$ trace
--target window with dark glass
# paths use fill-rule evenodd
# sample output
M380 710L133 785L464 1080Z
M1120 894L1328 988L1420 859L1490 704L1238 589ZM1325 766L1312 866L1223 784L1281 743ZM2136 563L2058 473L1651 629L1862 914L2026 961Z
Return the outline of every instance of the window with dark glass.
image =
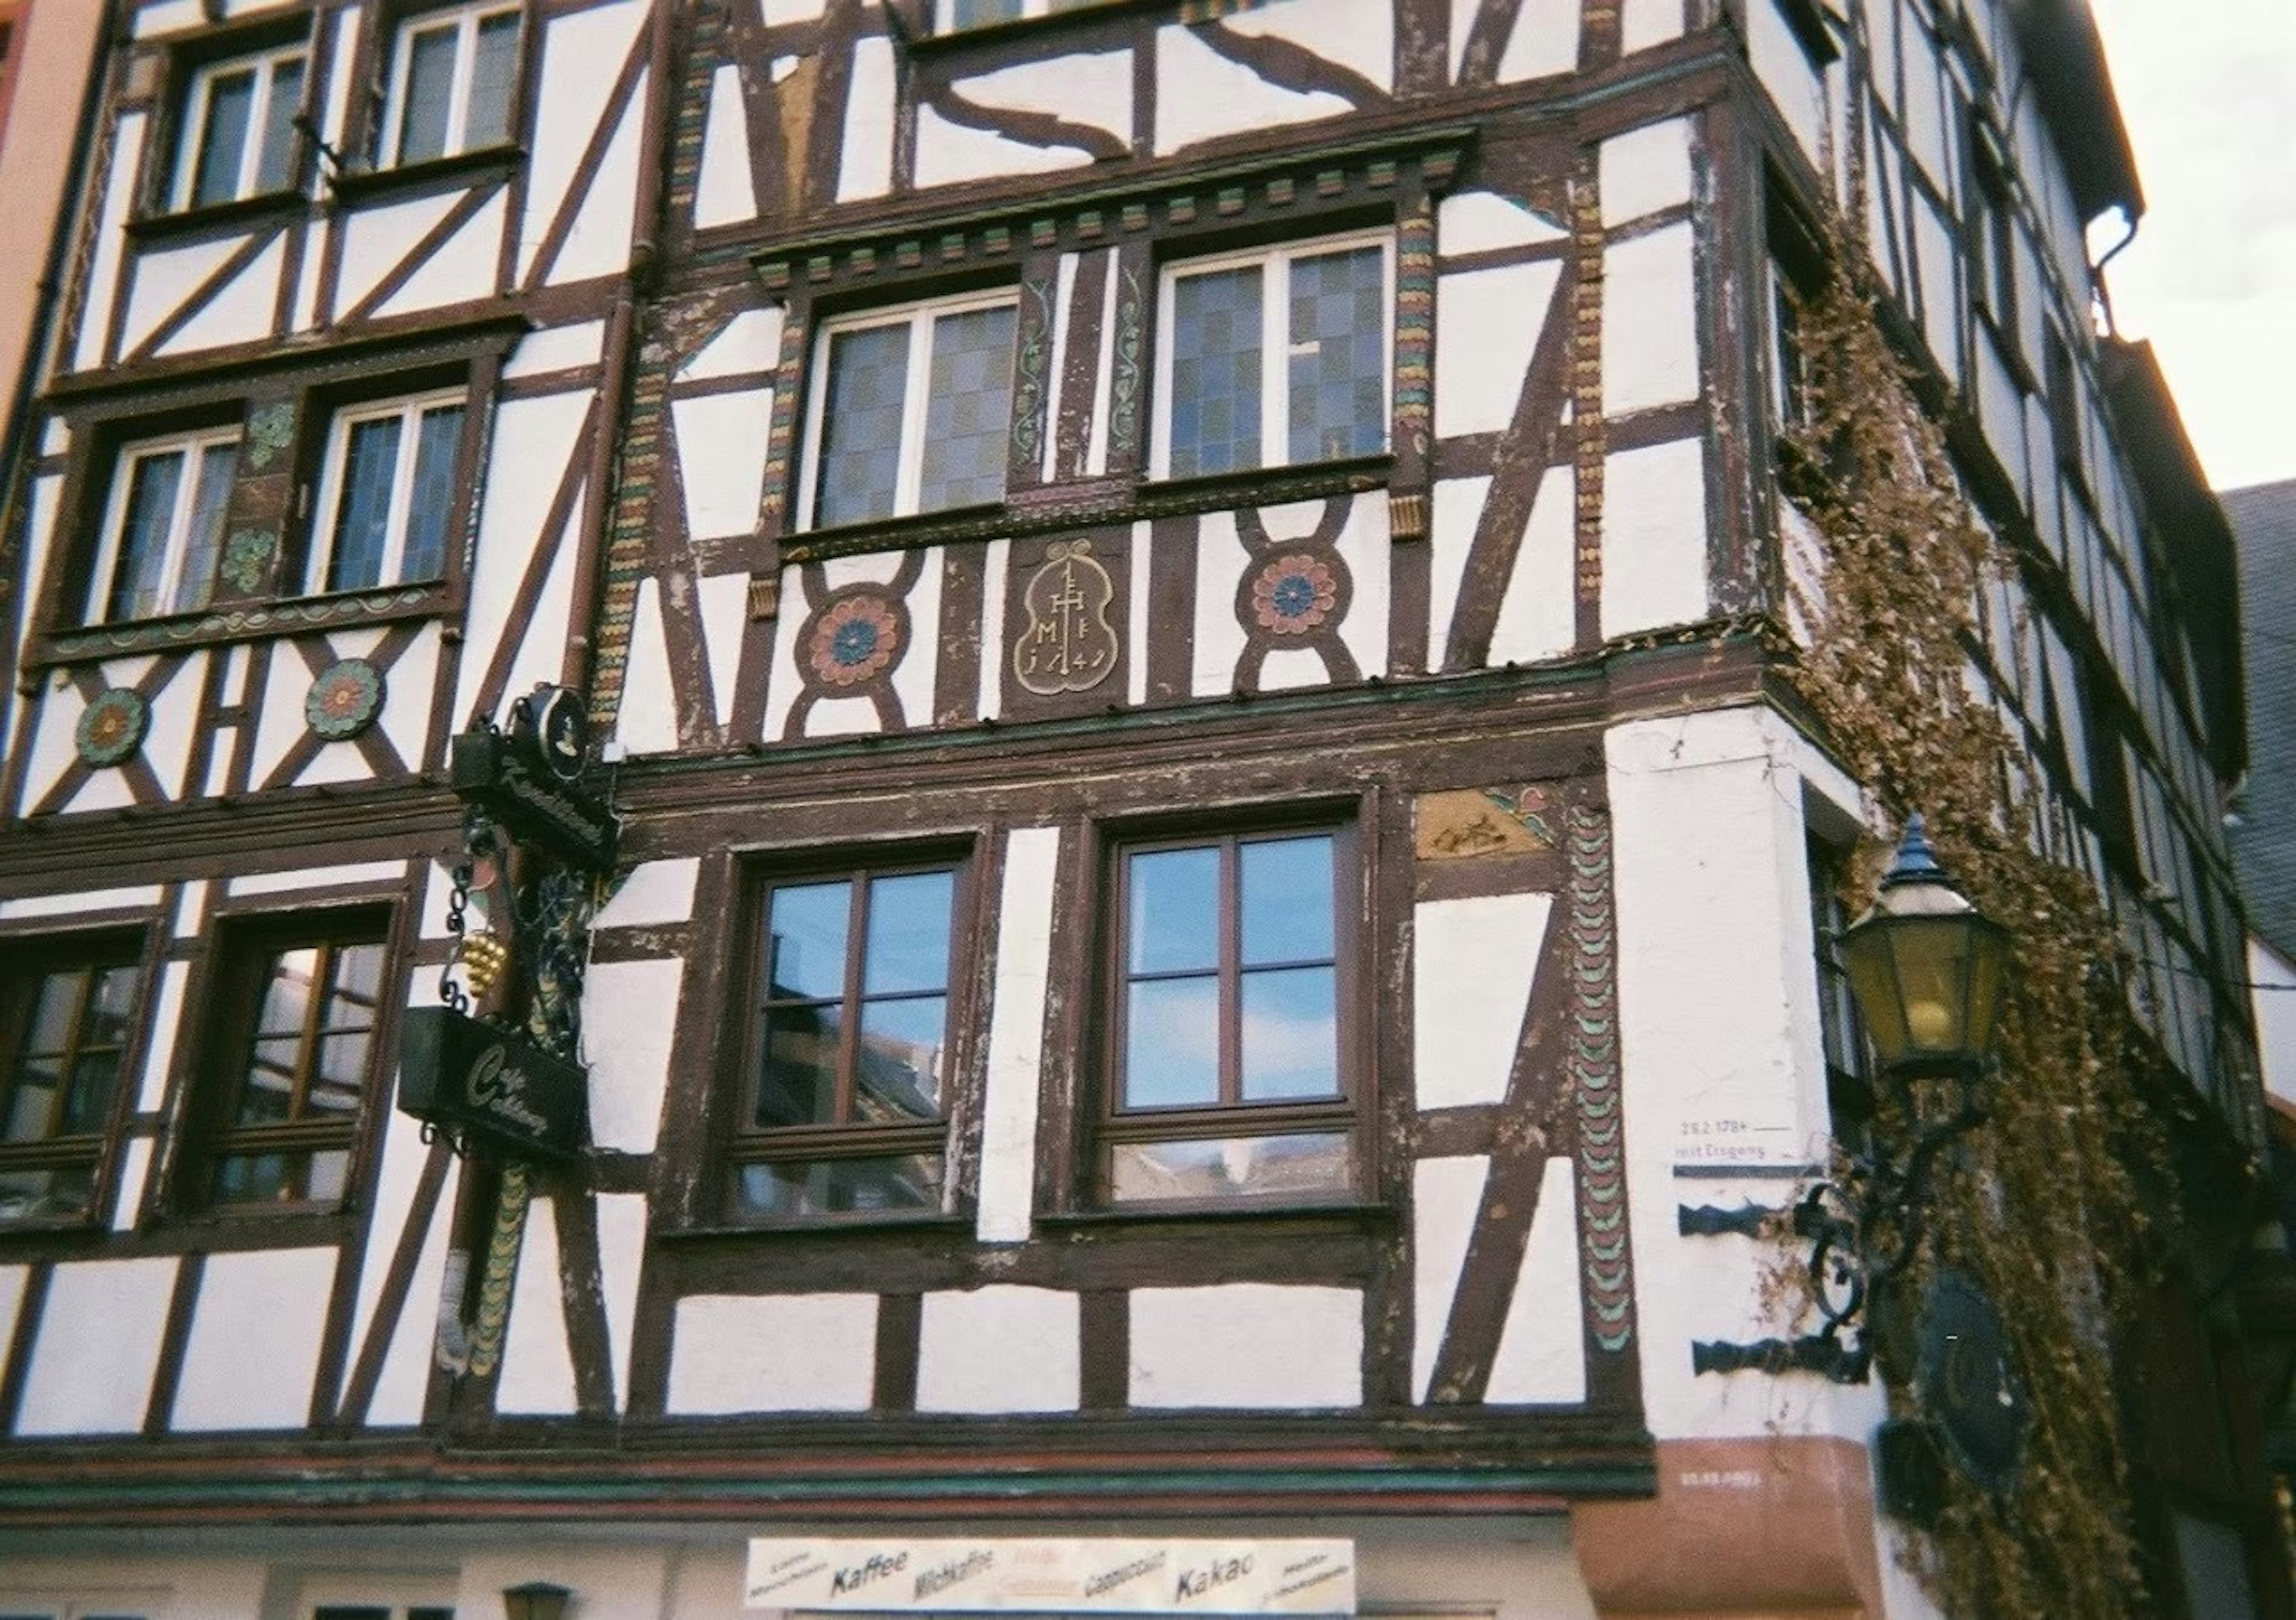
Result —
M209 1046L204 1138L195 1156L202 1172L186 1201L217 1207L340 1203L348 1188L356 1134L372 1080L387 952L380 915L242 939L226 958L219 1028Z
M1381 233L1172 265L1165 270L1159 337L1160 428L1154 465L1157 476L1183 478L1371 455L1387 448L1390 337L1391 239Z
M1001 500L1008 452L1017 306L1012 294L945 300L827 324L816 349L800 506L808 527L826 528Z
M1990 138L1972 121L1969 127L1971 198L1969 251L1973 259L1970 283L1980 305L2005 332L2013 325L2015 277L2013 213L2005 165L1996 157Z
M938 22L942 29L962 29L1029 18L1035 18L1106 3L1106 0L939 0Z
M307 50L299 45L236 57L204 65L193 72L186 84L171 203L177 210L210 205L285 189L293 184L299 151L293 121L303 103Z
M744 1033L742 1106L732 1144L731 1211L742 1218L797 1219L877 1212L931 1212L942 1206L948 1100L952 942L958 876L953 866L860 870L767 882L758 896L751 991Z
M236 427L141 440L122 446L117 456L93 569L86 616L88 622L116 622L202 609L212 598L226 508L237 461L239 433Z
M324 593L439 579L445 572L450 524L458 509L455 495L465 395L457 390L344 410L332 420L321 481L308 590Z
M1828 1073L1843 1080L1863 1077L1868 1073L1866 1043L1839 943L1854 917L1841 892L1846 861L1841 853L1814 840L1807 847L1819 994L1820 1027Z
M1354 1104L1345 1019L1349 918L1341 904L1352 841L1336 828L1233 835L1214 839L1128 844L1115 854L1110 1081L1096 1152L1098 1190L1103 1201L1119 1204L1332 1196L1354 1191Z
M20 955L0 984L0 1040L7 1065L0 1073L0 1221L82 1218L92 1213L103 1151L123 1079L122 1065L133 1031L139 972L128 944L94 950L58 950L44 962Z
M393 37L377 158L380 167L401 166L500 144L510 139L513 90L517 74L521 24L519 6L478 4L419 12L400 22Z

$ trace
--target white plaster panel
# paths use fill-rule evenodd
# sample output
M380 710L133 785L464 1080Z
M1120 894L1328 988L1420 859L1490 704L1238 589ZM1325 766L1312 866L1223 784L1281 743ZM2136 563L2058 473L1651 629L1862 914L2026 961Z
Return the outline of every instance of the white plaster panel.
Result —
M1226 695L1234 686L1237 665L1245 644L1244 632L1237 619L1234 604L1237 579L1251 559L1237 533L1233 513L1216 512L1204 514L1199 521L1194 630L1191 690L1197 696Z
M1778 0L1758 0L1746 8L1749 57L1757 78L1769 93L1800 147L1813 164L1819 164L1827 118L1824 82L1779 10Z
M1161 156L1200 142L1343 114L1351 110L1341 97L1320 92L1300 94L1272 85L1247 68L1217 53L1197 37L1193 26L1168 25L1157 30L1158 85L1155 152Z
M137 1107L144 1112L156 1112L164 1098L190 970L189 963L171 962L161 965L154 995L150 1040L137 1089Z
M694 1295L678 1301L674 1325L667 1410L676 1415L810 1410L856 1411L870 1410L873 1401L877 1297L872 1294L757 1296Z
M406 862L389 859L331 866L298 868L234 876L228 881L226 892L234 896L287 892L300 890L331 888L399 882L406 876Z
M500 634L519 636L505 691L521 694L542 679L555 679L560 667L580 501L578 489L563 530L552 536L538 531L570 457L584 448L581 432L593 395L585 391L498 403L471 587L470 624L492 629L496 637L475 636L466 645L452 713L459 720L468 717ZM532 622L512 633L512 610L536 545L556 549Z
M484 299L494 293L507 208L505 194L498 192L439 247L429 254L404 284L376 309L378 317L389 317Z
M767 452L767 432L775 391L765 387L671 402L680 480L690 537L698 539L749 535L758 525Z
M120 351L124 354L135 349L236 251L245 245L245 236L230 236L176 249L138 252L130 269L126 310L120 333Z
M85 302L73 349L72 368L82 372L101 364L114 299L117 293L124 236L121 228L139 185L146 115L138 112L123 115L116 124L112 165L105 183Z
M1412 1219L1414 1297L1413 1398L1423 1402L1428 1399L1434 1368L1451 1317L1466 1251L1476 1223L1489 1164L1487 1155L1418 1160L1413 1166Z
M0 1343L12 1343L27 1285L29 1267L20 1264L0 1265Z
M1353 594L1340 635L1361 670L1376 676L1388 669L1391 570L1390 563L1388 503L1382 496L1374 494L1355 498L1335 547L1352 576ZM1312 531L1312 519L1305 530Z
M512 1414L570 1415L578 1410L575 1377L563 1312L554 1200L537 1196L529 1205L506 1328L496 1399L497 1410Z
M699 577L694 583L693 611L697 613L704 658L710 674L717 723L721 727L730 725L738 687L742 650L749 615L749 576L743 573Z
M1065 378L1067 339L1073 318L1073 303L1083 253L1062 253L1057 260L1054 276L1054 300L1050 323L1052 344L1046 377L1055 380L1047 404L1047 419L1056 426L1060 411L1060 381ZM1046 432L1044 436L1038 474L1045 483L1057 482L1058 432ZM1103 332L1112 332L1112 326L1103 326ZM1112 284L1116 277L1111 274L1108 279Z
M1486 1388L1485 1400L1488 1403L1584 1402L1587 1393L1574 1166L1569 1156L1554 1155L1546 1162L1538 1206Z
M899 574L903 560L898 552L825 559L821 565L827 588L832 590L863 582L890 585Z
M1432 489L1429 536L1431 572L1428 668L1439 670L1444 663L1451 624L1456 614L1468 558L1492 481L1488 475L1438 481Z
M1475 20L1481 8L1481 0L1449 0L1450 23L1448 35L1451 74L1455 80L1459 77L1466 46Z
M693 915L700 861L696 858L650 860L636 867L594 917L594 927L605 928L684 922Z
M1451 255L1545 243L1562 240L1569 234L1562 227L1514 200L1492 192L1473 190L1444 197L1438 209L1438 240L1442 254Z
M160 356L174 356L195 350L250 341L270 335L285 257L284 235L275 238L251 262L207 301L203 308L153 352Z
M594 1140L601 1147L636 1153L652 1152L658 1131L668 1065L673 1022L666 1010L676 1007L684 964L676 958L593 963L585 982L585 1001L592 1015L585 1020L585 1044L592 1070L590 1120ZM612 1008L662 1008L659 1016L612 1016Z
M1436 317L1435 429L1439 437L1503 430L1511 423L1533 349L1550 311L1561 266L1547 261L1442 275L1439 279Z
M1088 474L1099 477L1108 470L1108 444L1111 415L1116 343L1112 340L1099 345L1090 406L1091 419L1084 468ZM1114 272L1111 256L1111 273L1106 276L1103 288L1101 332L1112 334L1117 329L1117 309L1121 276ZM1048 435L1047 457L1056 449L1056 435ZM1049 374L1062 375L1057 369Z
M413 1427L421 1421L434 1353L439 1303L444 1286L445 1261L462 1171L459 1163L450 1167L436 1211L425 1231L404 1307L392 1330L367 1414L368 1425L377 1427ZM401 1115L398 1119L419 1133L419 1125Z
M1632 53L1675 37L1685 30L1684 0L1623 0L1620 12L1621 50Z
M1320 0L1319 4L1278 4L1237 12L1222 20L1218 26L1235 35L1287 40L1324 61L1352 71L1383 93L1392 90L1394 51L1394 8L1390 0Z
M1496 74L1504 84L1577 70L1581 6L1573 0L1522 0Z
M15 1431L20 1436L135 1432L142 1427L179 1262L172 1257L60 1262L53 1267L34 1343Z
M422 1141L422 1122L393 1108L387 1118L372 1203L368 1240L361 1258L348 1345L355 1364L373 1328L384 1281L394 1259L399 1236L410 1216L422 1171L431 1147ZM434 1302L410 1292L405 1309L407 1312L428 1319Z
M1676 119L1635 129L1603 144L1600 154L1599 185L1603 225L1612 226L1688 201L1693 194L1689 120Z
M824 14L826 0L760 0L763 21L769 29L816 20Z
M953 86L967 102L985 109L1052 115L1064 122L1101 131L1116 142L1129 145L1132 122L1133 70L1130 51L1078 52L1036 62L1024 62L959 79ZM920 186L1015 171L1005 167L972 171L962 155L933 153L921 123L918 157ZM1061 148L1060 166L1092 160L1080 148ZM1053 166L1041 159L1023 161L1030 168ZM999 146L1016 144L991 136ZM957 127L942 121L940 129ZM928 157L933 164L928 178ZM968 131L977 136L988 132Z
M549 284L559 285L617 274L628 265L636 204L640 135L646 95L646 73L642 71L593 179L585 192L578 210L548 278Z
M1923 327L1931 354L1956 387L1962 382L1962 361L1959 345L1959 296L1956 276L1958 257L1951 227L1932 206L1917 196L1912 212L1912 239L1920 278Z
M1330 672L1320 654L1304 648L1277 648L1266 654L1260 668L1258 684L1259 691L1272 692L1330 685Z
M154 38L197 27L206 19L201 0L161 0L159 4L145 6L135 12L130 29L131 35L137 39Z
M445 646L439 624L425 624L386 677L384 700L377 723L402 760L418 771L434 763L425 756L437 668Z
M1089 151L1071 144L1038 145L951 121L928 103L918 109L917 185L922 189L985 178L1046 172L1087 166L1094 160Z
M339 227L343 245L334 294L334 310L338 315L357 304L452 208L459 194L452 192L398 203L364 207L349 212Z
M857 696L816 702L808 714L801 735L810 739L874 734L883 731L882 719L873 700Z
M1575 473L1570 466L1550 467L1543 473L1513 572L1505 586L1489 652L1491 663L1527 662L1567 654L1575 647L1577 637L1576 596Z
M170 1424L177 1431L302 1429L307 1424L338 1253L332 1246L210 1254L204 1263Z
M682 382L774 372L778 366L784 324L784 305L769 303L756 308L741 310L730 317L678 370L676 380Z
M1076 1410L1080 1401L1078 1297L1073 1293L1036 1287L993 1286L969 1291L928 1293L922 1297L916 1400L918 1410L980 1413L1065 1411Z
M701 229L753 218L756 208L752 159L749 147L746 112L741 91L739 65L728 62L717 67L712 78L694 203L695 224Z
M858 40L852 50L836 201L843 202L882 195L890 192L895 134L896 70L890 42L881 37Z
M984 602L981 646L991 648L1001 647L1004 620L1004 605L1010 560L1011 541L1001 538L988 542L984 561ZM1001 715L1002 665L1000 658L984 657L978 661L980 667L976 713L988 719ZM1136 555L1144 555L1149 548L1145 534L1147 524L1136 525L1134 542ZM1144 659L1144 643L1136 643L1134 655L1136 665Z
M888 679L900 704L904 723L912 728L931 725L939 649L941 590L947 562L947 547L937 547L927 555L918 578L906 597L909 633L899 649Z
M1035 1146L1043 1060L1043 1035L1049 982L1052 921L1062 832L1058 827L1015 827L1006 838L985 1083L976 1230L979 1240L988 1243L1021 1243L1029 1237L1033 1214Z
M34 479L29 485L29 516L23 540L24 555L32 559L43 559L49 555L60 503L62 478L59 473ZM23 646L36 589L17 589L13 614L19 646ZM59 435L59 419L51 417L45 425L43 455L60 456L65 453L65 447L48 448ZM68 432L61 435L68 441Z
M1910 32L1905 64L1906 96L1901 119L1909 152L1947 198L1955 196L1936 56L1927 46L1928 32L1917 26Z
M805 599L797 566L784 566L779 581L782 609L775 621L761 735L768 740L783 737L794 700L803 686L797 662L798 631L808 615L802 609ZM992 542L991 550L1004 543Z
M1605 411L1613 416L1695 398L1699 392L1696 309L1692 226L1686 222L1612 245L1604 251L1603 392Z
M520 277L530 275L536 256L568 195L578 162L603 116L614 84L649 11L642 0L625 1L560 16L545 30L535 90L536 126L528 169L527 210L520 225ZM617 192L603 169L583 207L585 210L602 200L600 187ZM614 136L612 145L636 144L627 127ZM621 229L626 234L630 216L627 191L622 197ZM576 241L570 235L561 257L579 256ZM642 86L626 105L634 110L644 104Z
M502 374L504 379L518 379L599 365L603 353L604 323L599 319L535 331L521 340L503 366Z
M139 1219L147 1179L152 1162L152 1140L145 1137L135 1137L126 1142L122 1152L119 1181L111 1217L111 1228L116 1231L132 1231Z
M1136 706L1146 702L1147 662L1152 539L1151 525L1144 520L1134 524L1129 555L1129 588L1127 654L1128 699Z
M1637 631L1702 621L1709 615L1702 445L1694 439L1613 455L1606 459L1603 529L1601 624L1605 639Z
M1347 1408L1362 1404L1363 1296L1358 1290L1334 1287L1238 1283L1197 1287L1135 1289L1129 1295L1131 1355L1129 1402L1136 1408Z
M660 580L651 575L640 579L634 604L630 644L626 658L623 695L614 723L615 737L631 755L673 752L680 746L676 692L668 664Z
M26 775L23 807L27 810L45 798L63 774L76 763L75 730L87 706L76 687L44 693L36 728L31 768ZM92 772L82 787L65 802L64 810L78 811L119 808L132 802L132 797L117 769L102 769Z
M1553 898L1549 893L1525 892L1423 901L1414 906L1414 1074L1416 1106L1423 1110L1504 1101L1550 917Z
M622 1409L627 1406L635 1320L647 1229L647 1200L644 1194L601 1194L595 1200L602 1286L618 1401Z
M0 899L0 916L12 919L44 917L69 917L88 912L158 907L163 892L158 884L152 884L87 891L69 891L51 894Z
M41 425L40 454L45 456L62 456L69 451L72 436L69 423L62 416L49 416ZM40 488L61 481L53 479L40 481ZM36 527L34 532L45 538L45 530Z

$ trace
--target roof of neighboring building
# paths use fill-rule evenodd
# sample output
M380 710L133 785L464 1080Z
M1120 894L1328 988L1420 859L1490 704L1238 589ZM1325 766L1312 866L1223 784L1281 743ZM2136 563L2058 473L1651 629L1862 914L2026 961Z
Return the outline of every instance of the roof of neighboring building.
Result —
M2254 928L2282 954L2296 960L2296 479L2226 492L2219 498L2234 528L2244 608L2243 640L2248 671L2250 770L2238 799L2232 843Z

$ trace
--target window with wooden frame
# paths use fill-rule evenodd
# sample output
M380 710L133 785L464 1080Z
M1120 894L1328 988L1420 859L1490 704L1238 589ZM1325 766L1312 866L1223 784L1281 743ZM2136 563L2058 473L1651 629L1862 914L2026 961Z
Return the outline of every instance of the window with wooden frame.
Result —
M1157 421L1152 476L1184 478L1370 456L1388 448L1392 345L1393 236L1383 230L1168 264L1162 272L1157 339Z
M731 1133L728 1213L742 1220L792 1221L873 1213L939 1213L944 1204L954 1003L953 945L963 894L961 865L948 861L873 865L761 879L754 891L740 1060L740 1112Z
M1357 1155L1362 1079L1356 1054L1354 998L1360 906L1359 862L1352 827L1319 826L1122 843L1111 854L1105 1103L1097 1123L1093 1176L1095 1200L1105 1205L1219 1205L1241 1199L1332 1201L1360 1193Z
M85 610L86 622L121 622L203 609L211 599L241 436L236 425L136 440L120 446L116 456Z
M226 938L191 1116L192 1131L174 1183L176 1203L192 1210L340 1206L348 1193L358 1131L379 1065L376 1038L388 983L387 910L373 909L318 917L247 924Z
M118 1117L126 1080L124 1067L135 1034L141 976L141 939L132 935L66 941L19 942L0 962L0 1222L84 1221L94 1215L108 1141Z
M802 528L832 528L1002 500L1009 454L1018 295L1007 289L826 320L816 340L799 507Z
M1964 121L1969 185L1966 250L1971 259L1969 283L1974 302L2002 333L2015 332L2015 225L2006 165L1999 156L1993 139L1972 111Z
M1841 938L1854 919L1850 905L1842 893L1849 871L1849 853L1812 836L1807 845L1815 963L1818 994L1819 1028L1832 1106L1844 1126L1859 1126L1871 1073L1866 1041L1839 947Z
M303 106L308 52L300 42L288 46L231 56L196 67L184 82L177 125L176 156L168 204L176 211L205 207L289 189L297 179L301 138L293 123Z
M521 20L520 5L480 3L416 12L400 17L385 45L385 85L375 151L377 168L399 167L504 144L510 140L519 66Z
M955 31L1055 14L1105 4L1108 0L937 0L935 16L938 31Z
M458 388L396 400L345 407L332 418L320 481L305 588L311 595L439 580L447 572L447 549L459 505L455 497L467 392Z

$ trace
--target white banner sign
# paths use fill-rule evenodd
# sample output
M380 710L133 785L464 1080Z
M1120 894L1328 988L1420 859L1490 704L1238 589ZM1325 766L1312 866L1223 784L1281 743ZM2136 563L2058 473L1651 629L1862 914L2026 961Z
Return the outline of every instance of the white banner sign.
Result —
M1060 1614L1353 1615L1356 1601L1354 1547L1349 1540L981 1539L861 1539L758 1538L750 1542L745 1603L750 1608L876 1612L977 1612Z

